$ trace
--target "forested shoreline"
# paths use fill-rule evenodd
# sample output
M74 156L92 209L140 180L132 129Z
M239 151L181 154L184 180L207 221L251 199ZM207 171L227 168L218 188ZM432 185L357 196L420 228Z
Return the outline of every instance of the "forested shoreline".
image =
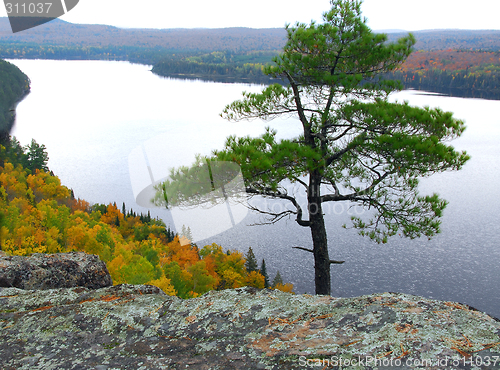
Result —
M453 96L474 97L492 99L500 99L500 52L457 50L444 50L440 51L415 51L400 68L388 74L387 78L401 81L405 87L442 93Z
M272 62L272 58L278 53L274 52L266 52L262 51L241 53L236 53L228 51L220 51L192 56L188 56L180 58L174 58L164 59L153 66L152 72L160 76L178 78L190 78L220 82L245 82L263 84L275 83L281 81L263 73L264 67Z
M14 65L6 61L0 60L0 139L6 135L7 135L15 119L15 105L21 100L30 92L30 81L28 77Z

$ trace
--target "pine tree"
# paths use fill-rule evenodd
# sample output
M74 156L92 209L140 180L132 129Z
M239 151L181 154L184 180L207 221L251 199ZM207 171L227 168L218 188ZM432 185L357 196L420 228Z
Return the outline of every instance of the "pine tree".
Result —
M248 273L252 272L253 271L257 271L258 269L258 265L255 256L251 247L249 247L249 249L246 255L246 258L245 267Z
M400 235L414 239L421 236L431 237L440 231L440 218L447 203L436 194L429 196L419 195L418 179L449 170L459 170L469 158L465 152L457 151L448 144L449 140L460 136L465 128L464 122L453 118L452 114L439 109L413 107L408 104L389 101L389 94L400 89L400 84L383 78L385 74L398 68L411 53L417 40L410 34L390 44L386 35L371 31L361 13L361 0L331 0L331 10L323 14L324 23L313 22L309 25L301 23L286 27L287 40L282 53L273 59L274 63L263 68L266 75L282 79L284 83L266 86L261 93L244 92L242 99L229 104L222 112L222 117L232 121L261 119L265 120L293 116L299 120L300 135L282 140L275 129L269 128L259 137L228 137L223 151L214 151L213 160L232 161L240 165L247 195L287 201L276 213L256 206L256 211L268 216L267 223L274 223L286 217L292 217L299 226L309 228L312 236L310 247L294 247L314 255L316 293L329 295L331 291L331 265L345 262L329 258L329 242L338 243L335 238L328 238L324 216L328 202L344 202L369 209L362 217L352 216L352 226L376 242L385 243L389 237ZM307 205L288 191L289 183L300 187L307 195Z
M171 229L169 225L167 229L166 227L164 232L166 236L167 240L167 242L169 242L173 241L176 235Z
M284 285L282 278L279 271L277 271L277 273L274 279L273 278L272 287L274 288L279 284Z
M261 275L263 275L265 279L265 288L269 288L269 279L266 268L265 260L263 258L261 265L260 271Z
M24 147L25 154L24 154L22 163L24 168L30 170L34 174L37 169L47 172L49 171L47 164L49 158L46 149L45 145L40 145L32 138L31 144Z

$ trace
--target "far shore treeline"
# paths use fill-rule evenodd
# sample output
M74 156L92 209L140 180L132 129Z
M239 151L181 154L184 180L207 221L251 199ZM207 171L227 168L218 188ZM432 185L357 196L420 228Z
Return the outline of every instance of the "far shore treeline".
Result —
M166 77L227 82L240 82L264 84L279 82L263 74L262 70L283 47L286 37L286 30L277 28L265 29L236 28L216 29L166 29L162 30L140 29L122 29L110 26L72 24L58 19L33 29L12 35L7 18L0 18L0 58L9 59L108 60L126 61L151 65L153 73ZM454 96L475 97L500 100L500 31L490 30L434 30L413 32L417 40L414 52L400 68L385 77L401 81L404 87L441 93ZM403 34L391 33L388 41L393 41Z

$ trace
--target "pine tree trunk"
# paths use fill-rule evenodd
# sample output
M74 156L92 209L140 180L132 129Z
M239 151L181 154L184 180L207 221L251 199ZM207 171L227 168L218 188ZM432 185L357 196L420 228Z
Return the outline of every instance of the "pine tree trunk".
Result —
M331 285L330 262L328 250L326 230L322 213L310 218L312 222L310 227L313 241L313 246L315 266L315 280L316 294L327 295L331 295Z
M313 250L315 265L315 284L316 294L327 295L331 295L331 285L330 262L327 241L327 236L321 204L320 187L320 174L314 172L310 174L310 184L308 197L309 217L311 223L310 227L313 243Z

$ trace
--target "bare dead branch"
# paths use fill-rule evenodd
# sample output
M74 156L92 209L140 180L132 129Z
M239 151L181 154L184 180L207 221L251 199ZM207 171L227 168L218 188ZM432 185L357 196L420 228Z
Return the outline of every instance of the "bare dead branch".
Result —
M297 211L289 210L277 213L275 212L264 211L256 207L250 208L262 214L266 214L271 216L272 224L279 220L288 215L296 214L296 222L301 226L306 227L310 227L310 221L302 219L303 213L302 209L295 198L287 194L279 192L274 192L270 190L259 191L259 190L253 188L247 187L245 191L249 194L275 198L282 199L290 201L293 205Z
M315 252L311 249L309 249L302 247L293 247L291 248L303 250L309 252L313 253Z
M291 248L303 250L309 252L314 253L314 250L305 248L303 247L293 247ZM332 264L342 264L346 261L330 260L329 259L329 263Z
M346 261L344 261L330 260L329 263L332 264L342 264Z

